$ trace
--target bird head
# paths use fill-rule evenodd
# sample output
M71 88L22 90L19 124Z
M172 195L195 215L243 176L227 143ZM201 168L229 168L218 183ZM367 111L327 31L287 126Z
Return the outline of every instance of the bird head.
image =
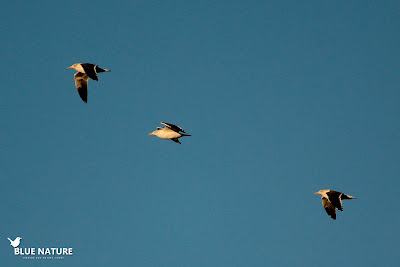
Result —
M77 62L76 64L74 64L67 68L68 69L75 69L78 64Z
M323 195L330 191L329 189L322 189L324 190L320 190L314 194L319 194Z
M16 240L21 240L23 238L17 237Z

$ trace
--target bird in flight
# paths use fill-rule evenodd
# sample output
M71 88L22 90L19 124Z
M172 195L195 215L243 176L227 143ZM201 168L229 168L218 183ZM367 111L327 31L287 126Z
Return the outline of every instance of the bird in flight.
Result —
M355 199L355 197L339 192L332 190L328 189L324 189L317 192L314 194L320 194L321 196L322 204L327 213L332 219L336 220L336 209L343 211L343 208L342 199Z
M87 99L88 91L87 89L88 83L89 78L94 79L92 80L98 81L98 78L97 73L104 72L108 72L112 70L107 69L103 69L99 67L96 65L89 63L77 63L72 65L67 69L74 69L78 72L74 75L75 85L82 100L86 103L87 103Z
M192 136L188 134L180 127L169 123L163 122L160 123L166 126L164 128L160 127L157 127L157 130L156 130L151 133L148 134L150 135L154 135L160 138L165 139L169 139L179 144L181 144L179 140L177 140L181 137L186 136Z

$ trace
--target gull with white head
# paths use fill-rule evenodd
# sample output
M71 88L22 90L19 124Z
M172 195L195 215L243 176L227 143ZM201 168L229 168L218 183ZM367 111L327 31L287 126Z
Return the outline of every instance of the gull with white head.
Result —
M320 194L321 196L322 204L327 213L332 219L336 220L336 209L343 211L343 208L342 199L355 199L355 197L339 192L332 190L328 189L324 189L317 192L314 194Z
M179 140L177 140L181 137L186 136L192 136L188 134L180 127L169 123L163 122L160 123L166 126L164 128L160 127L157 127L157 130L156 130L151 133L148 134L150 135L154 135L162 139L169 139L179 144L181 144Z
M72 65L67 69L74 69L78 72L74 75L75 85L82 100L86 103L87 103L87 98L88 92L87 87L89 78L94 79L92 80L98 81L98 78L97 73L106 72L112 71L108 69L103 69L99 67L96 65L89 63L77 63Z

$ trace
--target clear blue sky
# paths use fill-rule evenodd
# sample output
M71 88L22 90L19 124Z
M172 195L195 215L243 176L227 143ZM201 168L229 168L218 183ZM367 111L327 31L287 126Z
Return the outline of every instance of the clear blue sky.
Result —
M395 1L97 1L6 1L0 10L1 34L0 162L1 172L0 203L0 266L32 265L95 266L320 266L329 259L327 266L392 266L399 265L400 216L398 202L400 184L399 143L400 3ZM21 247L73 247L74 255L58 261L25 260L14 255L7 238L23 237ZM99 82L89 81L88 104L82 102L74 86L73 71L66 68L76 62L90 62L113 71L99 74ZM356 200L344 201L344 212L339 212L336 222L328 217L314 191L331 188L355 196ZM179 125L193 136L181 138L182 145L148 135L162 120Z

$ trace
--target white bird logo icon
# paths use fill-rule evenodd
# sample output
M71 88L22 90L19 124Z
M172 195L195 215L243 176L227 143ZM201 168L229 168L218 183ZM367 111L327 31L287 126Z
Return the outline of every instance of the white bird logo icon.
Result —
M17 237L14 241L9 238L6 238L10 241L10 245L14 247L15 248L19 246L20 244L20 240L23 238Z

